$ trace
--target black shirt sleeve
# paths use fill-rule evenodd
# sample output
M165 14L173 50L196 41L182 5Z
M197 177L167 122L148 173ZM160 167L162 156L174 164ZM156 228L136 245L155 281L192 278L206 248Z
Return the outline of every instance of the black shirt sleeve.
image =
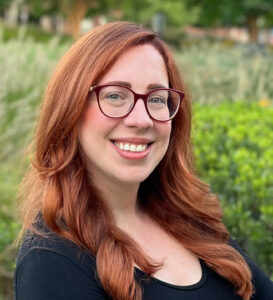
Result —
M17 267L15 278L15 300L29 300L33 299L38 300L73 300L77 299L86 300L104 300L109 299L106 295L103 290L98 284L94 275L94 279L67 257L55 252L42 249L37 249L33 248L27 253Z
M253 277L252 280L254 287L255 290L253 296L250 300L262 299L267 300L272 300L273 298L273 283L265 273L261 271L261 270L254 262L249 259L248 262L252 272Z
M234 247L244 258L248 264L250 269L251 269L252 275L252 281L254 288L254 293L252 297L251 296L251 300L273 300L273 283L270 279L246 254L238 245L233 239L230 239L230 245Z

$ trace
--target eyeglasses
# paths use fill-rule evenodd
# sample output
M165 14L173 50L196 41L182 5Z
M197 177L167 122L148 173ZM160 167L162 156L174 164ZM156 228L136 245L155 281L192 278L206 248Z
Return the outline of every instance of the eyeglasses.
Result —
M91 86L89 90L95 92L99 108L104 115L111 118L119 118L126 117L133 110L138 99L142 99L144 102L146 110L151 119L163 122L171 120L177 113L181 102L185 95L183 92L168 88L164 88L154 89L145 94L138 94L128 87L121 85L102 85L98 86Z

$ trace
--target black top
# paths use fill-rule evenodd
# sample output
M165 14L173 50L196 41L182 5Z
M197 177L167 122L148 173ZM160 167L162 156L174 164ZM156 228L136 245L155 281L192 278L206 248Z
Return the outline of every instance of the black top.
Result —
M95 258L92 254L80 249L73 243L64 239L50 231L50 239L41 237L31 233L27 234L19 251L14 279L15 300L109 300L111 299L102 288L97 275ZM202 270L202 278L198 283L187 286L178 286L165 282L153 277L149 279L142 270L135 268L135 277L141 284L143 288L143 300L174 300L178 299L185 300L237 300L241 299L234 291L232 285L219 275L212 270L201 260ZM231 244L244 255L253 273L253 282L256 292L250 300L273 300L273 284L265 274L250 260L241 251L236 244L232 240Z

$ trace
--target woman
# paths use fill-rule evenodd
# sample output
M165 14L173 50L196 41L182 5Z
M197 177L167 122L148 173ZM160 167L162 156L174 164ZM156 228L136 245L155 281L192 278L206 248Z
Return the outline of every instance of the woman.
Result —
M47 88L35 137L32 164L21 188L24 239L18 257L14 283L16 299L114 299L118 300L163 299L272 299L273 291L272 283L237 247L229 238L228 232L222 222L222 215L218 199L210 193L208 186L199 180L194 173L193 156L190 139L191 119L190 99L168 48L154 33L138 25L126 22L117 22L95 28L77 41L62 59Z

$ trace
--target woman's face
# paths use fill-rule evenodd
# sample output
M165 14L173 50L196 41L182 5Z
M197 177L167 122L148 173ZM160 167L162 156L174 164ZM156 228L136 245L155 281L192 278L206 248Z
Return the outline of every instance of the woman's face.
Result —
M162 159L166 152L168 147L171 130L171 121L163 122L158 122L151 119L147 113L142 99L139 98L132 112L124 118L112 119L102 114L98 106L95 94L93 91L82 115L77 128L79 141L85 156L87 167L95 181L97 180L101 183L109 182L119 184L138 184L146 179L152 172ZM134 92L142 94L148 92L151 87L161 86L168 87L168 77L166 67L163 59L159 52L151 45L139 45L130 48L123 53L98 83L100 85L117 83L129 86ZM142 150L149 144L146 150L138 152L130 151L135 149ZM124 148L129 150L122 149L121 142Z

